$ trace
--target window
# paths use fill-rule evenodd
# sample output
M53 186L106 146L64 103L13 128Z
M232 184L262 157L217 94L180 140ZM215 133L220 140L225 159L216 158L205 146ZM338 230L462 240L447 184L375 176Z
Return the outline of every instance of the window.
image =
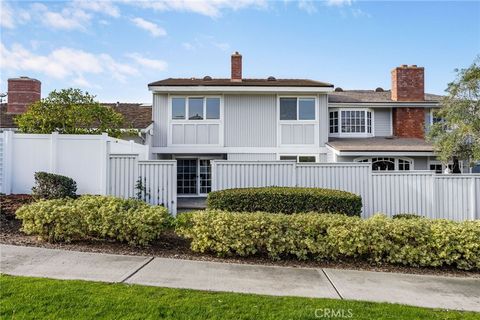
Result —
M331 110L329 113L330 122L329 120L329 130L330 134L363 135L372 133L373 120L372 119L372 111L365 109L359 109L343 110Z
M179 120L184 120L185 118L185 98L172 98L172 119Z
M203 98L189 98L188 101L188 107L189 113L188 111L189 116L188 119L191 120L203 120Z
M443 172L442 168L442 164L438 163L436 164L430 164L429 167L431 171L435 171L435 173L437 173L441 174Z
M381 157L375 157L373 158L365 158L355 159L355 162L372 162L372 171L408 171L413 169L413 160L406 158Z
M299 162L316 162L317 160L315 155L281 155L280 158L281 161L290 160L290 161L293 160Z
M332 111L334 112L330 112L330 133L338 133L338 111Z
M280 120L315 120L315 98L280 98Z
M174 97L171 101L171 114L172 120L189 120L193 121L208 120L220 120L220 97ZM185 116L188 115L188 118Z
M448 166L450 173L452 173L454 168L454 166L453 162L448 163L448 165L446 166L439 161L435 160L433 161L429 161L429 168L431 171L435 171L435 173L441 174L445 173L445 171L447 167ZM463 163L461 162L459 162L459 168L460 172L463 172Z

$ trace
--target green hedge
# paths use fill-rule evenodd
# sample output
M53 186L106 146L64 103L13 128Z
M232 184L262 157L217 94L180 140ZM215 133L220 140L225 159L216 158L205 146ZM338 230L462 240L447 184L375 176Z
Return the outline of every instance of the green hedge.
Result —
M340 213L352 216L360 216L362 207L362 200L360 196L349 192L338 190L315 188L285 187L263 187L259 188L252 188L230 189L212 192L208 193L207 204L207 209L223 210L233 212L254 212L258 211L289 214L293 213L306 212Z
M79 240L93 238L118 240L133 245L147 245L158 237L171 223L171 219L166 208L159 206L151 206L141 201L131 199L127 200L113 197L85 195L75 199L70 198L49 200L42 200L19 208L16 213L17 218L22 220L22 231L28 234L34 234L45 240L50 242Z
M61 175L44 172L36 172L34 176L35 181L35 185L32 189L32 196L37 199L57 199L69 197L71 198L75 198L77 189L76 182L71 178Z
M360 218L341 215L308 213L292 215L264 213L236 213L220 211L200 211L182 214L178 217L176 231L179 235L192 240L191 249L197 252L212 252L220 256L233 255L247 256L257 254L267 254L274 260L293 256L299 259L323 259L334 260L349 258L378 263L387 263L411 266L428 266L433 267L454 266L460 269L480 269L480 221L455 222L444 220L416 219L390 219L380 214L365 220Z

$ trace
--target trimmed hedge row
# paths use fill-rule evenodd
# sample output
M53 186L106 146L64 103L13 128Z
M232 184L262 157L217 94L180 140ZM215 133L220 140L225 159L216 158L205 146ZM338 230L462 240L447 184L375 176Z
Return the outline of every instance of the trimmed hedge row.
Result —
M50 242L79 240L93 238L118 240L133 245L147 245L158 237L163 231L171 225L171 218L166 208L159 206L151 206L141 201L132 199L127 200L113 197L87 195L74 199L69 198L49 200L42 200L19 208L16 212L17 218L22 220L22 229L25 233L38 235L42 239Z
M259 188L248 188L230 189L212 192L208 193L207 204L207 209L223 210L233 212L252 212L261 211L265 212L290 214L300 212L340 213L351 216L360 216L362 208L362 200L360 196L349 192L338 190L315 188L285 187L263 187Z
M336 260L344 258L352 258L377 263L388 263L412 266L428 266L433 267L454 266L460 269L480 269L480 221L455 222L444 220L416 219L391 219L379 214L367 220L356 217L348 217L343 215L310 213L290 215L265 213L236 213L221 211L199 211L182 214L178 217L176 231L179 235L192 240L191 249L197 252L213 252L220 256L233 255L247 256L259 253L268 255L273 259L279 259L291 256L301 259L323 259Z
M47 199L74 198L76 197L77 186L75 181L72 178L61 175L44 172L36 172L34 176L35 180L35 185L32 189L32 196L37 199Z

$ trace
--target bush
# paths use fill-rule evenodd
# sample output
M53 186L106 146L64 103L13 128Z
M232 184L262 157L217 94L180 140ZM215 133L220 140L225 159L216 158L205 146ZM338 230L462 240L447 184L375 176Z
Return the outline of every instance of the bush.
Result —
M75 198L77 189L76 182L71 178L61 175L44 172L36 172L34 176L35 178L35 185L32 189L32 195L37 199L58 199L70 197L71 198Z
M425 218L416 214L406 213L399 213L401 214L397 214L393 215L392 219L414 219Z
M344 191L328 189L314 188L280 187L264 187L260 188L254 188L232 189L210 192L207 199L207 209L223 210L233 212L254 212L258 211L289 214L303 212L341 213L351 216L360 216L362 207L362 200L360 196Z
M159 206L151 206L141 201L130 199L126 200L112 197L87 195L74 199L67 198L63 199L43 200L22 207L16 211L17 218L22 219L22 231L28 234L36 234L42 239L50 242L79 240L91 238L109 239L127 242L132 245L147 245L157 238L171 224L171 219L166 208Z
M212 252L220 256L233 255L247 256L257 254L266 254L273 259L293 257L300 259L319 259L337 260L345 258L363 260L374 263L389 263L410 266L427 266L431 267L454 266L460 269L480 269L480 221L455 222L444 220L416 219L390 219L383 215L377 215L365 220L360 218L341 215L308 213L292 215L264 213L236 213L221 211L199 211L181 214L177 220L176 232L181 236L192 240L191 249L197 252Z

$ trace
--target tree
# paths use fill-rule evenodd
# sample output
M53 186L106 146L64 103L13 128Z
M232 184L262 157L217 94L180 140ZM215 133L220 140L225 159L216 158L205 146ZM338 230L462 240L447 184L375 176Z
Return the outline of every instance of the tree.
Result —
M439 158L443 163L447 163L453 160L455 164L460 160L467 160L471 167L475 162L480 161L480 57L478 57L471 66L465 69L455 70L457 77L453 82L449 83L446 91L448 95L444 97L441 103L441 108L436 112L436 117L443 120L433 124L430 129L427 139L434 143L435 148Z
M39 133L48 134L56 131L62 134L99 134L105 132L114 137L120 136L120 129L123 123L123 116L110 107L102 106L99 102L95 101L95 96L91 95L87 92L83 93L80 89L69 88L51 92L48 97L32 104L26 112L16 117L15 120L21 132L28 133Z

